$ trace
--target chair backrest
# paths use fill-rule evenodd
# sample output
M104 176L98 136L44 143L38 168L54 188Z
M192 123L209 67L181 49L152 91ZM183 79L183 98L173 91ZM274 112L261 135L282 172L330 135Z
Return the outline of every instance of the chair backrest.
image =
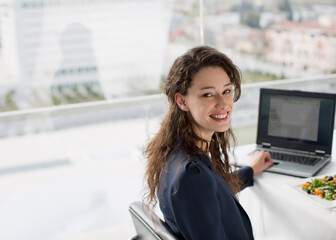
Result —
M149 210L145 212L143 209L143 203L138 201L130 204L129 209L135 228L137 235L136 239L161 240L174 240L178 239L174 233L171 230L168 225L157 216L153 211Z

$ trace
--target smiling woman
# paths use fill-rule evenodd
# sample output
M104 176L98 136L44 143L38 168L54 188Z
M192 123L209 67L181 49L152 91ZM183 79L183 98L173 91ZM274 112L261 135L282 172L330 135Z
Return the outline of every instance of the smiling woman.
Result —
M248 216L239 203L235 194L245 187L253 185L253 175L262 171L270 166L272 162L268 153L259 152L253 156L249 166L244 167L236 171L229 163L230 142L235 139L230 124L230 122L234 102L239 99L241 91L240 85L241 79L239 70L226 55L213 48L203 46L194 48L175 60L166 80L164 89L169 101L169 110L157 134L148 145L145 154L148 159L145 177L148 185L146 199L150 206L154 207L158 198L165 221L179 239L253 239L252 227Z
M208 142L210 142L214 132L222 132L227 131L230 127L230 117L233 107L233 103L232 84L226 72L220 67L205 67L195 74L191 87L188 90L187 97L178 92L175 95L175 100L179 107L184 111L188 111L197 124L195 125L193 129L200 137Z

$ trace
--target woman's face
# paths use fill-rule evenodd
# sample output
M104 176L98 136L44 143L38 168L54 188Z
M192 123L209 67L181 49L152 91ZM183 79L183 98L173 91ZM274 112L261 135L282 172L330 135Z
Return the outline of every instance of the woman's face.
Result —
M233 95L232 84L228 75L221 67L211 67L213 66L203 68L195 74L190 87L187 91L187 95L183 96L179 93L175 93L175 99L180 108L184 111L188 111L191 115L198 125L198 127L193 126L196 134L203 139L210 141L214 132L223 132L229 129L230 125L230 118L233 108Z

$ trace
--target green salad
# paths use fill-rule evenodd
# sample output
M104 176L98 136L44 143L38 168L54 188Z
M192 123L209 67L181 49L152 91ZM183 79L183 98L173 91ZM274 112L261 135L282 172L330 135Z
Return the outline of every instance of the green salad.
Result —
M307 192L307 193L312 195L316 195L323 199L330 200L336 200L336 174L332 176L326 176L322 178L317 178L311 179L311 182L307 182L303 184L302 185L302 189Z

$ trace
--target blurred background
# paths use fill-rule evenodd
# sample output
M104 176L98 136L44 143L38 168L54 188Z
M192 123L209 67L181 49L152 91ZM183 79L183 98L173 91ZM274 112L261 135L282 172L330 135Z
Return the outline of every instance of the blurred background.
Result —
M256 136L257 111L260 87L277 88L336 93L336 0L242 0L238 1L216 0L0 0L0 239L77 239L81 236L89 236L93 239L108 239L129 239L134 231L127 208L131 202L142 199L142 179L145 162L142 152L148 141L158 129L160 122L167 110L167 100L161 93L162 84L174 59L193 47L203 44L213 46L230 57L241 70L243 79L242 96L235 106L232 123L239 145L254 143Z

